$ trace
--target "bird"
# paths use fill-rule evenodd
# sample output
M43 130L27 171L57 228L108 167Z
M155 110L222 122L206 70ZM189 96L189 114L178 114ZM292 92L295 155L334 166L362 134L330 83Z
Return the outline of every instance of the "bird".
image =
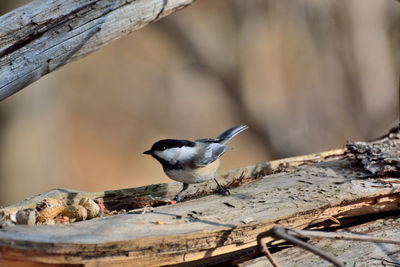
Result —
M174 198L177 202L181 202L181 194L188 188L189 184L195 184L204 182L209 180L214 179L217 185L217 192L225 195L230 194L229 190L220 185L215 177L216 172L219 167L221 162L220 158L224 153L232 148L226 145L227 142L244 130L248 129L248 125L239 125L228 129L222 133L216 138L201 139L193 141L186 140L168 139L160 140L153 144L150 150L144 151L143 154L151 155L161 164L166 175L171 179L183 183L183 188Z

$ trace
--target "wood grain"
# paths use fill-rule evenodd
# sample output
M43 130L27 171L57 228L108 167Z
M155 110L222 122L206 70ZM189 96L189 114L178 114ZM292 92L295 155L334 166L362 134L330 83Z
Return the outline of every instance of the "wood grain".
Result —
M69 1L57 0L35 0L0 17L0 101L37 80L44 75L68 63L92 52L113 40L123 36L180 9L192 4L195 0L73 0Z

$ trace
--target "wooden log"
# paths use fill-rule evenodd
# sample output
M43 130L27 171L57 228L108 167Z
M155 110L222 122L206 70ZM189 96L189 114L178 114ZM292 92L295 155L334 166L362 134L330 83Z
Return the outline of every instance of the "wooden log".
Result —
M69 225L23 226L8 227L0 230L0 244L3 260L24 259L29 262L53 264L112 265L148 266L184 263L188 264L219 263L234 255L238 257L249 252L257 250L257 236L278 224L295 229L310 227L318 228L342 224L349 218L386 212L399 211L400 193L397 177L371 177L371 173L367 170L357 168L355 156L344 149L333 152L285 160L246 167L221 174L223 183L227 185L231 184L231 196L211 195L212 187L206 183L191 188L183 203L156 207L150 212L140 214L130 213L74 223ZM171 197L181 188L175 183L137 188L99 193L83 193L58 190L45 194L78 201L79 196L101 197L107 202L105 196L120 197L125 205L139 195L149 194ZM28 207L44 196L39 196L2 210L4 214L10 214L21 208ZM388 139L388 142L399 142L398 135ZM114 202L113 207L119 207Z
M0 101L37 80L44 75L70 62L88 54L108 43L180 9L192 4L195 0L73 0L69 1L57 0L35 0L0 17Z

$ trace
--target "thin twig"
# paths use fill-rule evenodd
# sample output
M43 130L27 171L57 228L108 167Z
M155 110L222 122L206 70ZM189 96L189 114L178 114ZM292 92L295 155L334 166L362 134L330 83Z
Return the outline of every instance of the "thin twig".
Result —
M266 242L266 237L264 237L259 239L259 244L261 247L261 251L267 258L274 267L279 267L278 263L273 259L272 255L267 247Z
M260 250L267 258L274 267L279 267L278 263L273 259L272 255L269 250L266 244L267 243L267 239L271 236L270 234L270 230L265 232L260 233L257 237L258 246L260 247Z
M295 230L280 226L274 226L273 228L259 236L258 240L261 250L271 263L274 267L278 267L278 264L276 263L266 245L266 239L270 236L276 239L282 239L292 244L303 248L325 259L330 262L336 266L345 266L337 260L332 256L309 244L297 238L300 237L313 238L326 238L342 240L347 240L369 242L380 243L384 243L395 244L400 245L400 240L394 240L385 238L381 238L373 237L365 235L350 233L344 233L324 232L320 231L300 230Z
M302 230L298 230L286 229L295 235L299 237L306 237L329 238L334 239L345 240L362 241L366 242L383 243L396 244L400 245L400 240L394 240L385 238L381 238L373 237L365 235L350 233L346 233L326 232L318 231Z
M299 239L295 237L288 234L288 231L294 231L292 230L284 227L278 226L274 226L270 231L270 235L275 238L279 239L283 239L292 244L298 246L311 252L330 262L336 266L339 267L344 267L344 264L336 259L336 258L325 252Z

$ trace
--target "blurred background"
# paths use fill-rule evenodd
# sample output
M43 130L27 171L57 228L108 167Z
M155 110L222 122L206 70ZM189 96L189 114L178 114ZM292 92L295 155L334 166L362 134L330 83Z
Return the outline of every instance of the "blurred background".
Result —
M160 164L148 156L142 155L156 140L165 138L196 139L216 136L231 126L244 123L251 127L229 143L235 149L224 155L221 170L240 167L269 160L343 147L347 140L370 140L383 134L398 123L398 95L400 32L400 3L392 0L383 1L369 0L198 0L195 4L160 21L113 42L94 53L52 73L0 103L0 205L9 205L30 196L55 188L65 188L88 191L116 189L170 181L163 173ZM28 1L1 0L0 9L2 15Z

